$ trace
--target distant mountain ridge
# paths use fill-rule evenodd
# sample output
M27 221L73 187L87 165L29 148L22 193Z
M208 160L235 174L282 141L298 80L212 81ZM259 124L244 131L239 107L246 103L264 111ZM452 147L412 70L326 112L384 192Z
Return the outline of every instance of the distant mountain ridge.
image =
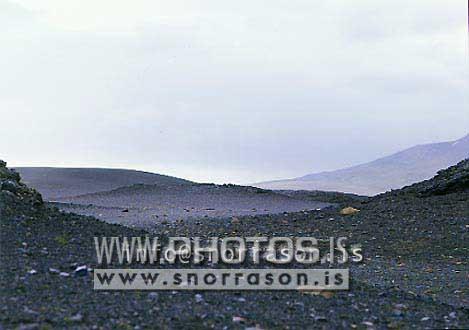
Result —
M335 171L316 173L293 179L272 181L255 184L256 187L268 189L312 190L335 191L365 195L373 195L394 189L398 189L411 184L431 178L440 170L456 164L464 159L469 158L469 134L462 138L454 141L418 145L371 162Z

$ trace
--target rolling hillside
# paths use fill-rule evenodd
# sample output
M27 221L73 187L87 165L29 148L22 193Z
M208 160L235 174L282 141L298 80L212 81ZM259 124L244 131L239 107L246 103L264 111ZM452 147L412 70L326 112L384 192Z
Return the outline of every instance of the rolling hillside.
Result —
M125 186L137 184L151 184L163 186L192 184L191 182L183 179L146 172L132 170L118 169L84 168L61 168L39 167L19 167L14 169L19 172L25 183L36 189L41 193L45 200L55 200L60 198L80 195L110 190Z

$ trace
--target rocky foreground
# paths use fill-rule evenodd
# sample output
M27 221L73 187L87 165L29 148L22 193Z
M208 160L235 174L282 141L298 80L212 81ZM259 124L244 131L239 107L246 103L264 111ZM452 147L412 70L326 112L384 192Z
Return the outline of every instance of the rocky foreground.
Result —
M322 201L327 202L327 196L333 198L338 207L317 211L240 217L229 221L213 221L156 223L153 232L160 236L229 236L238 235L313 236L319 238L347 236L352 242L362 244L365 260L352 268L351 291L323 294L304 292L98 292L93 290L92 270L96 265L93 236L131 236L146 235L144 231L101 222L93 218L64 213L43 203L40 195L20 182L19 176L0 163L0 328L116 328L131 329L154 328L338 328L469 328L468 265L469 197L468 160L441 173L434 179L400 190L367 199L321 195ZM340 210L347 205L361 211L342 216Z

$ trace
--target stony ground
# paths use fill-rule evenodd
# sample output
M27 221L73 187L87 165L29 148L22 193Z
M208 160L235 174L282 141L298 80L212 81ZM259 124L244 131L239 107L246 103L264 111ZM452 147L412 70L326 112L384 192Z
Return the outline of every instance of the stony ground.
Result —
M353 266L351 290L329 295L317 295L297 292L98 292L93 290L92 271L73 273L78 266L85 265L91 269L96 266L93 236L146 235L144 231L106 223L87 217L62 213L55 209L42 206L23 186L18 193L11 193L11 184L0 192L0 262L0 328L119 328L128 329L151 328L303 328L469 328L468 295L467 235L469 228L469 194L466 190L422 197L412 193L395 192L367 200L345 200L336 207L317 211L239 217L231 221L221 220L156 223L152 230L157 236L208 236L221 235L314 236L318 238L333 236L347 236L351 242L361 244L365 255L364 263ZM361 211L353 215L343 216L338 211L344 206L353 206Z

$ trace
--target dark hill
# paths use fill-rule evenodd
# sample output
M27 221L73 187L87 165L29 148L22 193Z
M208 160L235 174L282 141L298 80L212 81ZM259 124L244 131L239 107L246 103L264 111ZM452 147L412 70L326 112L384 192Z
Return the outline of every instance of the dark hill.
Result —
M55 200L61 198L110 190L115 189L119 187L137 184L152 184L164 186L190 184L191 182L183 179L152 173L133 170L119 169L87 168L62 168L40 167L19 167L15 168L20 174L26 184L36 189L41 193L45 200Z
M434 178L404 188L403 191L416 192L422 196L443 195L453 193L458 193L466 191L469 191L469 159L465 159L456 165L440 171L438 173Z

